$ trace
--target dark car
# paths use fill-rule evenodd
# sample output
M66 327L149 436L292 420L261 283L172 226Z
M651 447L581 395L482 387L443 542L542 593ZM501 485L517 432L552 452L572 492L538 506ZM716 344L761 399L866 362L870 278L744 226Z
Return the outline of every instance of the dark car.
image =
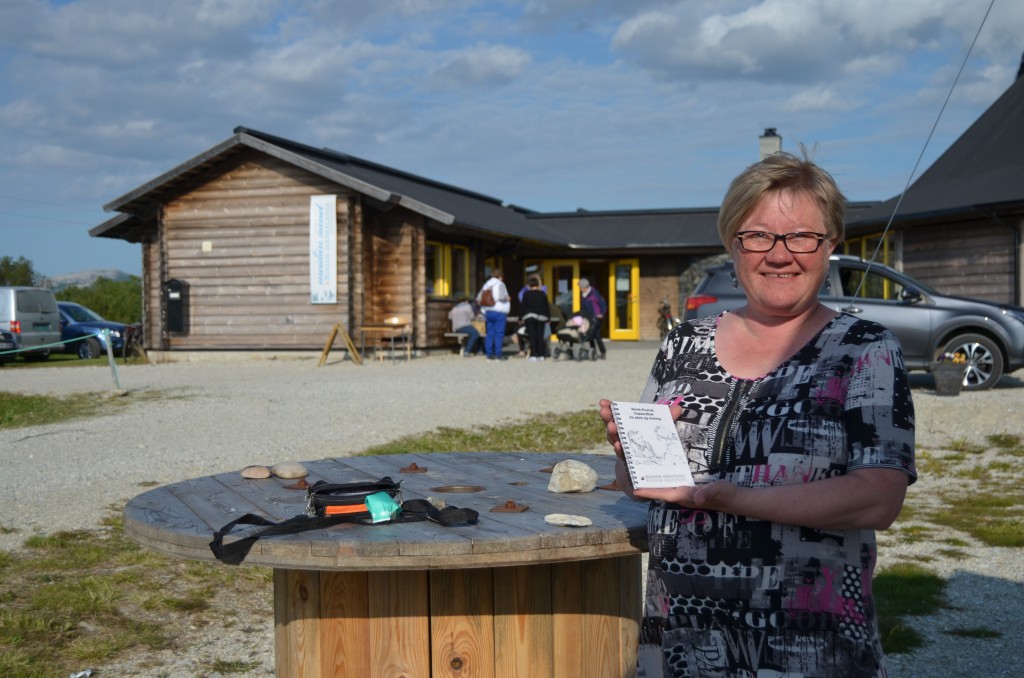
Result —
M910 277L889 267L847 255L831 255L829 276L819 295L821 302L834 310L846 312L880 323L894 332L901 342L907 367L912 370L929 370L939 354L959 354L966 359L963 387L968 390L980 390L992 387L1002 375L1024 367L1024 308L972 299L945 295ZM686 301L684 319L713 315L739 307L747 301L744 292L734 284L732 263L728 263L706 269L704 277Z
M0 365L13 361L17 354L12 352L18 347L12 334L6 331L0 330Z
M59 301L58 306L61 318L61 339L66 342L64 350L76 353L82 359L98 358L107 348L103 338L103 330L108 329L112 348L115 352L123 350L126 324L106 320L90 309L74 302Z

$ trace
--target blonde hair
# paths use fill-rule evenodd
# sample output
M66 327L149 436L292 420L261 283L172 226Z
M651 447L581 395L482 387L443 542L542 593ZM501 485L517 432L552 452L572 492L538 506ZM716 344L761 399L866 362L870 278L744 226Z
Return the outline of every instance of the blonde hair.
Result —
M845 199L831 175L809 159L805 149L801 149L803 153L803 159L788 153L773 154L750 166L732 180L719 212L717 226L720 237L727 250L733 238L749 215L764 197L772 193L787 192L804 192L810 194L820 207L829 239L834 243L842 242L844 235Z

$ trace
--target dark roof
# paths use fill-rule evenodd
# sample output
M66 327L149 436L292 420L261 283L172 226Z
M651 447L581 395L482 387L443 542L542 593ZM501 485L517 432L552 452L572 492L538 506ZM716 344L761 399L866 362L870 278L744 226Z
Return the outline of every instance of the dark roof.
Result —
M577 249L649 249L721 247L714 227L718 208L602 212L540 213L505 203L495 198L399 170L326 148L317 148L240 126L230 138L104 206L105 210L123 213L90 230L90 235L138 242L154 221L157 207L191 186L198 176L206 176L244 150L255 149L305 169L385 204L397 204L431 218L437 225L469 229L499 237L526 240L550 246Z
M1024 78L1018 78L909 188L901 203L898 195L860 214L850 226L862 226L887 223L898 203L897 221L907 220L1024 203L1024 82Z
M542 213L526 215L529 220L545 224L565 237L570 248L577 249L625 249L632 250L649 248L663 250L667 248L722 248L716 227L718 207L708 208L614 211L595 211L580 210L564 213Z

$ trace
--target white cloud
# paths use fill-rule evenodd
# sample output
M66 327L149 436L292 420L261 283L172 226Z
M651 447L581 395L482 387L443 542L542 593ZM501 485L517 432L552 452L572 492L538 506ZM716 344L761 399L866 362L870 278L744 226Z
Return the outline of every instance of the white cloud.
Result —
M530 62L530 55L524 50L504 45L478 45L446 55L444 61L430 76L431 82L438 86L445 87L502 85L510 82L519 77Z

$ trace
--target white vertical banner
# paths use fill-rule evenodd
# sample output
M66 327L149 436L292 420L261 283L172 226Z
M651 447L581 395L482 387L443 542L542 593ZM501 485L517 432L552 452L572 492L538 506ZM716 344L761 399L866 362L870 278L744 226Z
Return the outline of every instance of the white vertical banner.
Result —
M310 300L312 304L337 304L337 286L336 195L315 195L310 197Z

